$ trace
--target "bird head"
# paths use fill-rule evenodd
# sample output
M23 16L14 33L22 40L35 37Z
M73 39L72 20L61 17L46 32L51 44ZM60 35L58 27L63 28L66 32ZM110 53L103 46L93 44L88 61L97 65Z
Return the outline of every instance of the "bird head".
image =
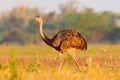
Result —
M34 20L40 23L42 23L42 18L39 16L35 16Z

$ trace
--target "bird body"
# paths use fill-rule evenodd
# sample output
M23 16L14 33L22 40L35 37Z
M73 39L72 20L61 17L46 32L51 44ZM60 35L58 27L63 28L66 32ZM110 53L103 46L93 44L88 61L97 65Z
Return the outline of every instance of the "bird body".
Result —
M64 62L63 58L64 58L62 53L65 52L67 52L71 55L75 62L78 67L80 66L79 63L79 61L74 52L75 52L75 48L76 49L86 50L87 48L87 42L83 36L78 32L74 30L68 30L70 29L64 30L62 30L57 33L52 39L49 39L44 33L42 28L43 22L42 18L38 16L36 16L35 19L40 25L39 27L40 29L40 33L41 37L45 43L54 48L58 51L60 52L59 55L59 60L60 64L59 69L60 71Z
M87 43L85 39L81 34L74 30L69 29L71 30L67 29L66 30L62 30L57 33L53 38L51 41L52 41L52 47L61 52L64 52L71 48L81 49L82 50L86 50L87 48Z

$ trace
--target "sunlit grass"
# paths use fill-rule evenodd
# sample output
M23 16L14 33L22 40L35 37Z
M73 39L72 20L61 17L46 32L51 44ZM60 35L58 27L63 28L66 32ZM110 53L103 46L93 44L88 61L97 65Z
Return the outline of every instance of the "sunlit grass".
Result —
M80 61L81 66L81 70L78 70L74 63L74 62L71 57L67 54L66 53L64 54L65 60L65 64L60 72L58 72L58 68L59 64L57 59L55 58L58 56L58 52L52 48L51 48L47 46L30 46L26 45L28 46L0 46L0 80L120 80L120 45L96 45L88 46L88 50L86 51L82 51L78 50L76 53L76 54Z

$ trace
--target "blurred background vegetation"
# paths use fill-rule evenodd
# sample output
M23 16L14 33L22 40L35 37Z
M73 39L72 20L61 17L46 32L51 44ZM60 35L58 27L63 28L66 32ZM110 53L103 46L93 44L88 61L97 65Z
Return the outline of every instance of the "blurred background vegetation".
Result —
M2 12L4 13L0 15L0 44L7 44L5 45L12 44L18 44L22 45L29 44L41 44L41 40L42 41L39 35L39 25L32 19L37 15L43 16L42 17L44 21L44 25L43 26L45 34L49 37L52 38L59 30L64 29L74 29L76 30L85 36L87 40L90 44L115 44L120 43L120 14L118 13L107 11L99 13L100 12L95 12L93 9L89 8L85 8L84 10L80 11L77 10L77 8L76 3L70 1L68 2L60 5L60 13L52 12L46 13L43 11L37 8L31 8L24 6L14 8L10 11L8 11Z

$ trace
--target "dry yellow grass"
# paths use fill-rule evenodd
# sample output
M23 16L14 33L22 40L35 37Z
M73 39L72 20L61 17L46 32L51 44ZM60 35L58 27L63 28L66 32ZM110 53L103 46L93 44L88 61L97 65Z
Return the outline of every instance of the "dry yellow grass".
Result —
M120 80L120 45L95 45L93 46L89 46L87 51L77 51L76 54L78 57L80 61L81 66L81 70L79 71L78 72L77 68L73 62L73 61L69 55L65 54L65 64L63 68L59 73L57 70L58 66L58 62L54 58L58 56L58 52L51 48L46 46L0 46L0 80Z

